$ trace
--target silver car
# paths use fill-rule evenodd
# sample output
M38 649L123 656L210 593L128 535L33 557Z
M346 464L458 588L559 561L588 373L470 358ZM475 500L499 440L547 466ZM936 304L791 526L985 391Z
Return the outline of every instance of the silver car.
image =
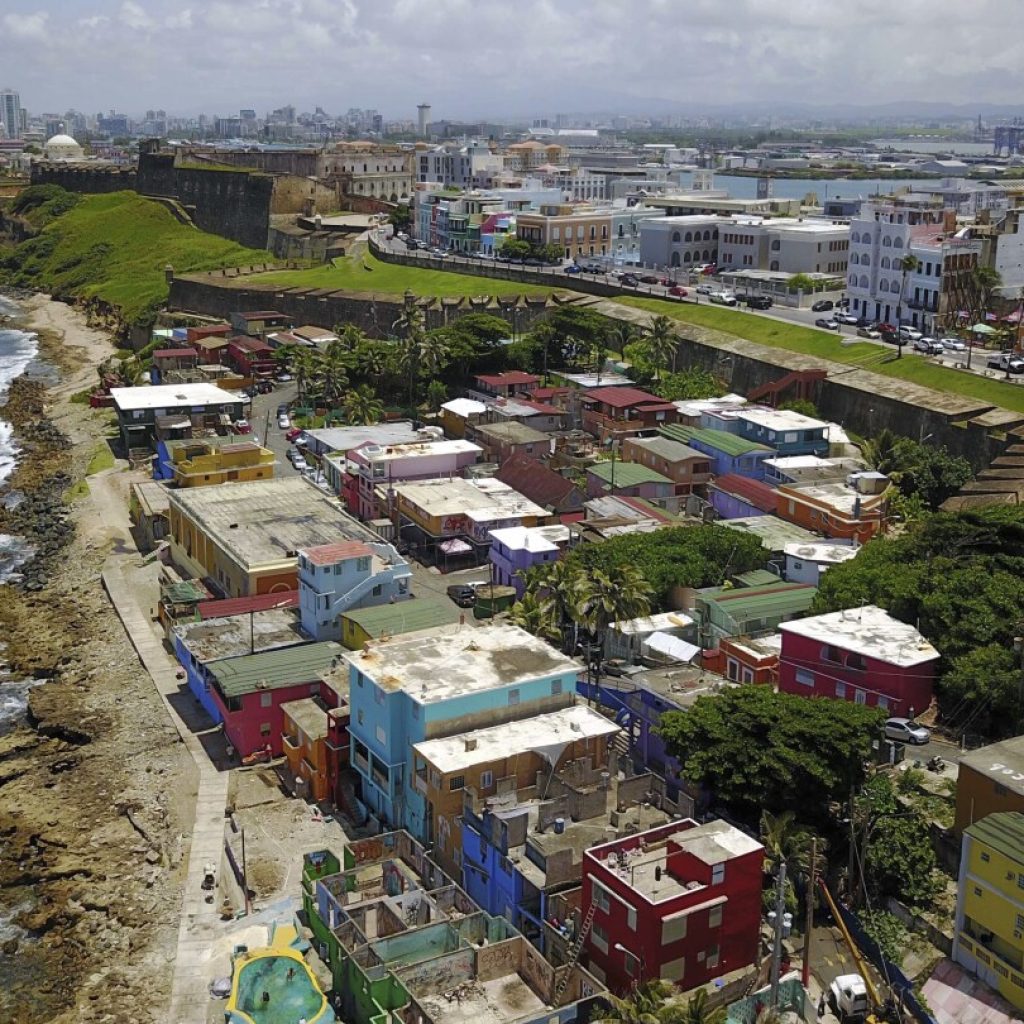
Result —
M956 338L941 338L939 340L944 350L955 352L963 352L967 351L967 345L963 340Z
M930 733L928 729L907 718L896 717L887 719L884 725L884 737L899 742L920 745L928 743L930 739Z

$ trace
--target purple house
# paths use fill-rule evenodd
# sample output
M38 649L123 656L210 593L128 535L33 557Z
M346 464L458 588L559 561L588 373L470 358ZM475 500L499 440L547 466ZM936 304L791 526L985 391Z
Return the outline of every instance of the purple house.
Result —
M615 460L598 463L587 468L587 492L589 499L611 494L654 499L673 497L675 490L675 482L645 465Z
M521 598L526 587L520 573L534 565L553 562L559 559L569 540L569 529L566 525L556 524L539 527L510 527L490 531L492 542L489 553L492 570L492 578L495 583L515 587L517 598Z
M776 491L764 482L735 474L728 474L715 478L708 486L708 496L711 504L723 519L743 518L776 513L778 496Z

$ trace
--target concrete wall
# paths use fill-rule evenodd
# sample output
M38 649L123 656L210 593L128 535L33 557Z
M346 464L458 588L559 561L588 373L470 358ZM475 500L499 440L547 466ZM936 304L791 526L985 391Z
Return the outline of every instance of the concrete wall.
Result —
M507 941L484 947L476 951L476 978L480 981L487 981L516 973L521 955L519 946L525 941L518 936Z
M136 173L133 168L91 167L42 162L33 164L31 174L31 184L56 184L70 192L81 193L106 193L135 189Z

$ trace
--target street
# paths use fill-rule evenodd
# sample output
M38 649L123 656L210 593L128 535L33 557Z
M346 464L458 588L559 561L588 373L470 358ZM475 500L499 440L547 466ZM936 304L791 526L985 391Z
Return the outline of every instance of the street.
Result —
M297 394L297 385L293 382L277 384L271 393L255 395L250 404L249 420L254 434L263 446L273 451L278 461L274 471L276 476L285 476L294 475L296 471L286 456L290 445L285 438L286 431L278 428L277 409L280 404L294 402Z

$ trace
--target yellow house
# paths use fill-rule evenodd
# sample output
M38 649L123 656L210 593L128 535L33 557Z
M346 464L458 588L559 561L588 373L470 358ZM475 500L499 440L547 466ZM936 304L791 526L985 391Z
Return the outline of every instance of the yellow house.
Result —
M964 829L953 950L953 959L999 992L1002 997L1019 1009L1024 1009L1024 814L1017 812L999 812L990 815Z
M171 453L171 467L173 471L175 484L179 487L196 487L220 484L230 481L245 481L269 479L274 475L275 454L251 440L243 440L236 443L215 445L198 440L186 446L178 446Z

